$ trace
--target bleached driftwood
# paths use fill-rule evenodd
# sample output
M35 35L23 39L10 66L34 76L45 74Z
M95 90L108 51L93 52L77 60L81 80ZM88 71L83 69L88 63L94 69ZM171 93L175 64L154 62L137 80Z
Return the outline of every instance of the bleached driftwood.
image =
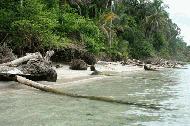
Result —
M48 62L49 62L51 57L54 55L54 51L52 49L51 51L47 51L46 53L46 57L45 55L44 59L47 63Z
M54 51L47 51L46 56L43 58L41 54L39 52L35 53L31 53L26 55L27 56L22 57L7 63L0 64L0 80L5 80L9 81L10 79L9 75L10 77L11 73L13 76L18 75L20 75L27 78L34 80L39 80L56 81L57 79L57 74L55 70L51 67L51 63L50 58L54 53ZM7 79L6 77L7 74Z
M32 81L20 76L16 75L15 78L16 81L22 84L38 89L43 91L52 93L56 94L63 95L75 98L85 98L85 99L101 101L106 102L122 104L135 106L140 107L146 108L159 110L162 107L157 106L153 104L148 104L140 103L130 102L121 100L117 100L111 97L92 96L76 94L72 93L65 92L62 90L57 89L49 86L47 85L45 85Z
M0 64L0 66L7 66L14 67L18 66L24 62L26 62L31 59L43 59L42 55L38 52L36 53L31 53L25 56L12 61L7 63Z

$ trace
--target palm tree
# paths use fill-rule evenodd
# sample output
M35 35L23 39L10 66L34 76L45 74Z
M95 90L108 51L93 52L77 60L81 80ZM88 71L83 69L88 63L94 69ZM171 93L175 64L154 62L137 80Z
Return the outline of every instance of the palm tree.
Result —
M150 35L153 35L151 34L159 31L163 29L167 23L167 21L169 17L167 12L165 11L163 5L162 7L162 2L159 0L154 0L153 4L150 7L151 12L147 12L150 13L149 15L145 16L144 20L143 18L143 27L145 30L145 35L146 37L150 37Z
M100 22L101 26L100 26L102 30L105 34L107 37L109 43L110 49L112 45L112 37L113 39L112 34L113 31L112 28L111 24L112 26L112 21L117 18L119 17L114 13L112 12L108 12L110 13L103 14L103 16L101 18Z

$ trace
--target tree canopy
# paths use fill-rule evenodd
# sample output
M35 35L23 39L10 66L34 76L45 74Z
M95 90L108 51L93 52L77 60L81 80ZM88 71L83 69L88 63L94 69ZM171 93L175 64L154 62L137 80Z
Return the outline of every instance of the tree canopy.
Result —
M162 0L152 0L154 1L146 0L0 0L0 40L1 44L5 43L18 53L39 51L45 49L52 49L63 48L70 44L78 45L82 46L89 51L97 55L105 54L114 57L128 58L126 57L141 59L152 57L156 57L189 61L190 51L190 47L186 45L183 39L180 35L180 29L176 24L172 22L166 9L167 7Z

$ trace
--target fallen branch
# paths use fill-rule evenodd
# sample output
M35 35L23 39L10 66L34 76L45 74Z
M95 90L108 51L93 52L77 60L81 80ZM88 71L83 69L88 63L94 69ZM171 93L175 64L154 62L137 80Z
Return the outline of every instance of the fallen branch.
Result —
M38 53L32 53L25 56L12 61L7 63L0 64L0 66L8 66L13 67L18 66L24 62L25 62L31 59L37 59L41 58L42 60L42 58L41 54L37 52Z
M76 94L72 93L65 92L61 90L56 89L49 86L45 85L32 81L20 76L16 75L15 78L16 81L22 84L38 89L46 92L50 92L56 94L63 95L76 98L85 98L90 100L105 101L103 102L117 103L122 104L135 106L140 107L152 109L158 110L162 108L157 105L157 106L153 104L149 104L139 103L130 102L119 100L114 99L110 97L93 96L83 95Z
M50 58L54 55L54 51L52 49L51 51L47 51L46 53L46 57L45 55L44 59L46 62L50 62Z

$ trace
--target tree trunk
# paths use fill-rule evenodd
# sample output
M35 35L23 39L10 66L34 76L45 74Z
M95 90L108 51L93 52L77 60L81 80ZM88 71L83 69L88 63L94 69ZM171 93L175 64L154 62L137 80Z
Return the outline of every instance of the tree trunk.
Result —
M43 59L42 55L41 54L37 52L38 53L32 53L25 56L12 61L7 63L0 64L0 66L8 66L13 67L18 66L24 62L25 62L31 59Z
M61 90L56 89L49 86L45 85L32 81L20 76L16 75L15 77L16 81L17 81L22 84L38 89L46 92L50 92L56 94L63 95L76 98L85 98L90 100L94 100L107 102L114 103L129 105L140 107L146 108L159 110L161 107L160 108L157 104L157 106L153 104L148 104L140 103L130 102L119 100L114 99L110 97L93 96L83 95L71 93L65 92Z

